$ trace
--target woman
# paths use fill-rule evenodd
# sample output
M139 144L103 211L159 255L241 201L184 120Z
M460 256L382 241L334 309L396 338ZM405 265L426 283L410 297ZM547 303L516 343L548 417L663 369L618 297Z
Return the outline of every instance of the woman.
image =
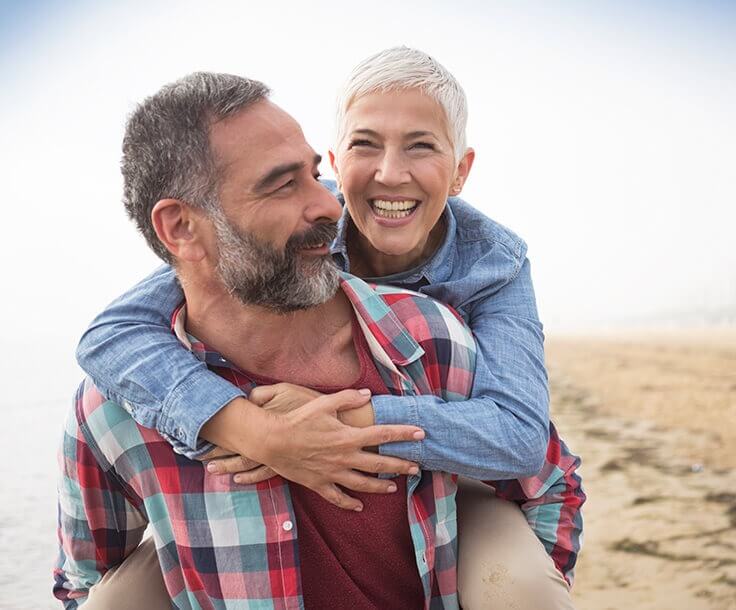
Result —
M569 468L560 475L536 477L548 448L547 392L541 334L523 241L452 196L459 194L472 166L475 153L465 145L466 104L463 90L444 68L421 52L397 47L370 58L354 69L339 102L336 143L330 157L346 207L332 251L339 265L361 277L414 289L453 305L473 328L480 352L473 398L447 409L437 397L373 397L369 418L377 423L413 423L421 427L430 418L437 433L427 438L420 458L402 452L402 447L382 447L382 451L419 462L423 468L453 472L477 480L496 480L496 497L470 484L459 497L460 542L459 581L461 602L465 608L494 606L571 608L567 585L555 567L570 579L579 544L581 492L574 458L566 455ZM126 295L96 320L79 345L80 365L111 395L127 400L138 423L156 428L194 456L198 435L217 444L222 436L216 412L240 393L214 374L204 371L168 332L169 315L182 298L170 272L160 272ZM297 405L311 398L309 390L281 387L279 398ZM166 351L172 366L162 370L145 364ZM551 427L551 452L566 451ZM518 507L507 500L523 503L531 530ZM120 371L111 364L122 359L131 365ZM241 481L252 482L248 474L240 474Z

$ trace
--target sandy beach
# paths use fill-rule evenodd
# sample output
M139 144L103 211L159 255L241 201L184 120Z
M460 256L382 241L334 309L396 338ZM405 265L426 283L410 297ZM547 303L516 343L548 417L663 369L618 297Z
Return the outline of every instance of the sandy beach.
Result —
M573 590L579 610L723 610L736 608L736 372L736 330L712 331L622 334L593 337L550 337L547 342L547 358L551 381L553 417L563 437L583 459L583 476L589 500L585 506L585 541Z
M585 506L585 543L576 576L574 594L578 610L736 610L736 330L726 331L627 334L592 337L550 337L546 344L551 383L553 417L564 439L583 459L583 476L589 500ZM67 403L4 404L11 417L2 439L12 460L4 466L4 500L0 505L0 608L4 610L32 610L61 608L51 597L51 566L55 550L55 451ZM24 430L33 434L11 433Z

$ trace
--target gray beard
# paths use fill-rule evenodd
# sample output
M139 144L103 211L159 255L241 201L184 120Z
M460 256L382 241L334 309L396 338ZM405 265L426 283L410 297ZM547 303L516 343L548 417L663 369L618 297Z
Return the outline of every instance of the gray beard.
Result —
M283 251L279 251L250 233L241 232L227 220L221 210L217 209L211 213L218 242L219 256L217 271L226 288L244 304L261 306L281 314L307 309L324 303L334 296L339 286L339 271L330 257L317 257L305 259L297 252L302 248L323 243L330 244L336 235L336 223L329 223L317 225L304 233L290 237Z

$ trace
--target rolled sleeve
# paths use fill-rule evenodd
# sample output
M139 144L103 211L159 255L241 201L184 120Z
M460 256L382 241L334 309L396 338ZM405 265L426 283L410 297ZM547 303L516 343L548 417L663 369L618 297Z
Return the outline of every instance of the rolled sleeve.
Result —
M376 397L372 399L376 424L412 424L427 432L424 440L411 443L390 443L380 447L380 453L417 461L423 469L448 472L480 480L498 480L528 477L537 473L543 464L549 439L549 396L544 358L542 326L538 319L528 260L524 260L516 277L491 294L481 295L465 308L469 325L476 339L477 353L474 381L470 400L449 402L433 395L405 397Z
M185 298L171 268L161 267L111 304L96 318L82 337L77 352L79 364L90 376L103 394L124 406L140 425L157 430L171 443L176 451L190 457L198 457L212 447L197 438L202 426L231 400L244 395L242 391L207 368L206 364L185 348L171 331L171 315Z
M419 409L416 397L384 395L386 396L374 396L371 401L373 406L375 423L379 425L392 424L402 424L423 427L420 422ZM416 462L422 464L422 441L390 442L379 447L379 453L396 457Z
M199 457L211 449L212 444L200 442L199 436L202 426L227 404L236 398L245 396L244 392L236 386L206 369L200 369L192 372L188 378L169 393L163 403L158 429L168 437L182 443L183 446L174 446L178 451L190 457Z

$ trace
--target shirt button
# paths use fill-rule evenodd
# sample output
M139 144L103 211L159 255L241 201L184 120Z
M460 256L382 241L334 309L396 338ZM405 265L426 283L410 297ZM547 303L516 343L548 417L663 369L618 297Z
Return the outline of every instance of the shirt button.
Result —
M283 529L286 531L290 531L293 529L293 525L292 521L288 520L282 524Z

